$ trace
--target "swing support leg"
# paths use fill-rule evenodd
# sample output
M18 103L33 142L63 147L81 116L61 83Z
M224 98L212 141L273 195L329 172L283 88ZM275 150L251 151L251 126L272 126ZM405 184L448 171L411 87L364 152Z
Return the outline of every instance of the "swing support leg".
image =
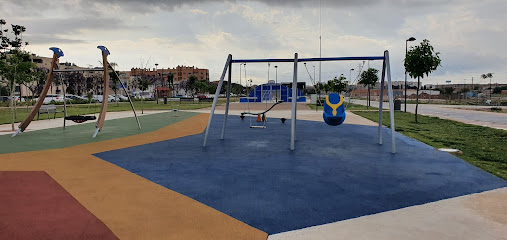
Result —
M93 135L93 138L96 138L97 135L100 130L98 127L97 127Z
M22 132L20 127L19 129L18 127L17 131L10 137L15 137L17 135Z

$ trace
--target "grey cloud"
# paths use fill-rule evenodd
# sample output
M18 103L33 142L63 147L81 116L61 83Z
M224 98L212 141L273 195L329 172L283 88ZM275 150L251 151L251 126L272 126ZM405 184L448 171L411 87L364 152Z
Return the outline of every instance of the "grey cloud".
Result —
M32 45L33 44L75 44L84 43L87 41L76 39L61 38L53 35L43 34L35 35L31 34L27 34L25 37L28 42Z
M84 10L96 13L95 4L103 4L104 6L113 5L119 6L127 10L139 12L146 12L160 10L172 11L183 6L192 6L202 4L218 3L237 2L256 2L263 3L269 6L275 6L296 8L305 7L318 7L320 3L323 8L358 7L381 5L390 5L399 8L410 8L435 7L443 5L448 5L457 2L463 3L463 1L453 0L428 0L424 1L416 0L324 0L320 1L316 0L313 1L303 0L229 0L231 1L224 0L80 0L79 5ZM4 7L8 3L24 7L28 9L35 9L46 8L44 9L56 8L62 5L65 7L77 7L66 4L61 4L54 1L13 0L7 0L0 4L0 7Z
M77 33L83 30L109 30L107 29L115 30L119 28L126 28L127 26L123 24L120 20L112 18L91 18L82 17L78 18L56 19L37 19L25 20L23 24L27 27L27 31L28 31L34 34L70 34Z

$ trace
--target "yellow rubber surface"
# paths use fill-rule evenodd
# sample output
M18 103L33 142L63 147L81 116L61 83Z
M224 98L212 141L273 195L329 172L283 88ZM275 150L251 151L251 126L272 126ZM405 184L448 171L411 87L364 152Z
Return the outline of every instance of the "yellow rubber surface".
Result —
M79 201L85 207L108 226L116 236L122 239L261 239L267 239L267 233L263 232L216 210L178 193L156 184L117 166L93 156L91 154L129 147L201 133L205 129L209 114L200 114L196 116L153 132L116 139L59 149L7 154L0 155L0 171L45 171Z

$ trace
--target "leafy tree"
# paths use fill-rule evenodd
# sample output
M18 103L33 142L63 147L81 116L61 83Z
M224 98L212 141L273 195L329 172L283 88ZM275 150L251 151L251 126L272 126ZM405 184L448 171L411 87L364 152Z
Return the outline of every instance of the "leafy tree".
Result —
M454 92L454 89L451 87L446 87L442 89L439 89L444 96L448 96L447 97L450 101L450 98Z
M496 94L500 94L502 90L507 90L507 86L503 86L501 87L496 87L493 89L493 93Z
M187 85L187 89L191 90L191 94L193 97L195 92L196 92L198 79L193 75L191 75L187 81L188 87Z
M118 107L119 105L119 103L117 95L118 85L120 80L118 77L120 73L117 71L115 72L109 72L109 77L112 84L110 84L111 89L113 90L115 94L115 99ZM113 62L109 64L114 68L116 68L117 64Z
M485 73L487 74L482 74L481 77L483 79L489 78L490 80L489 88L490 92L490 100L491 98L492 91L491 82L491 78L493 77L493 73Z
M232 83L231 86L231 92L238 95L243 93L243 91L244 89L242 85L236 83Z
M329 91L332 92L341 93L341 92L346 90L348 83L346 80L346 76L345 78L343 75L338 78L336 76L333 80L329 80L327 83Z
M407 73L413 78L417 77L418 81L416 101L415 122L417 123L418 106L419 94L420 82L420 78L424 78L424 75L428 76L432 72L436 70L440 65L441 61L439 57L440 52L435 52L433 47L427 39L424 39L419 46L411 47L410 51L406 55L404 63L405 68Z
M174 77L173 73L169 73L167 77L168 77L168 84L170 89L173 90L174 90Z
M11 97L10 108L11 106L11 126L13 131L15 130L14 123L16 115L14 94L16 85L19 85L30 80L31 76L31 70L35 68L35 64L31 62L29 54L25 52L11 49L10 53L1 61L0 62L0 74L2 75L4 83L7 87Z
M76 72L69 72L64 74L63 75L63 79L66 86L66 93L72 94L81 95L85 92L86 92L86 79L83 74L84 73Z
M208 84L208 92L211 93L215 93L217 89L218 85L216 83L212 82L211 82L209 83Z
M150 81L148 78L142 77L138 77L137 79L137 83L138 87L142 92L146 91L149 87ZM144 114L143 98L144 98L141 94L141 104L142 114Z
M364 85L362 86L368 87L368 101L367 106L369 106L371 105L370 100L370 89L373 85L374 87L378 81L378 74L379 70L373 68L369 68L369 69L361 73L358 83Z
M197 81L195 84L195 88L199 94L205 93L208 89L208 85L207 85L206 81Z
M32 93L31 100L32 104L35 95L39 95L41 93L47 77L48 71L48 69L44 68L35 68L32 72L30 81L27 81L23 83L31 92ZM28 105L30 104L27 104L27 112L28 110Z

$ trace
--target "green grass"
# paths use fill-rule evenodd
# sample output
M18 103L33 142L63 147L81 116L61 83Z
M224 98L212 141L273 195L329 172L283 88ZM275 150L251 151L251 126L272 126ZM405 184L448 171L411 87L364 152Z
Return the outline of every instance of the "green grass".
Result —
M164 113L145 115L138 117L142 127L141 131L138 129L136 121L133 117L109 120L106 121L101 132L98 133L97 138L93 139L92 136L95 130L95 122L84 123L71 126L67 126L65 130L61 127L21 133L17 136L13 138L9 135L0 135L0 154L9 153L62 148L82 144L108 140L123 137L150 132L154 131L169 125L196 115L199 113L181 112L166 112Z
M378 108L374 107L367 107L363 105L351 103L345 102L345 109L348 110L378 110ZM313 104L307 104L311 109L315 110L316 108L317 107ZM318 109L318 110L322 110L323 108L323 106L319 106Z
M418 116L419 123L415 123L413 113L395 112L395 125L397 131L407 136L418 140L436 148L453 148L461 150L464 154L457 154L458 157L482 169L506 180L507 180L507 131L474 125L466 124L450 120L441 119L436 117L422 116ZM354 113L371 120L378 122L378 112L352 111ZM384 114L383 125L389 126L389 114Z
M166 106L161 100L158 105L155 101L134 101L134 106L138 115L141 115L142 109L147 110L168 110L172 109L189 110L210 107L213 102L199 103L194 103L182 102L182 105L177 102L168 102ZM67 116L78 115L87 115L100 112L101 103L96 104L79 104L67 105ZM126 111L130 111L132 106L127 102L122 102L118 103L109 103L108 108L108 112ZM7 124L11 123L11 108L0 108L0 124ZM17 107L15 122L17 123L23 121L29 113L27 110L26 106L21 107ZM49 115L40 113L39 120L47 119ZM63 105L57 105L57 111L63 111ZM217 104L223 104L227 100L223 99L219 99ZM56 118L63 117L63 113L56 113ZM34 121L37 121L37 116L35 116ZM53 118L53 114L50 114L50 118Z

